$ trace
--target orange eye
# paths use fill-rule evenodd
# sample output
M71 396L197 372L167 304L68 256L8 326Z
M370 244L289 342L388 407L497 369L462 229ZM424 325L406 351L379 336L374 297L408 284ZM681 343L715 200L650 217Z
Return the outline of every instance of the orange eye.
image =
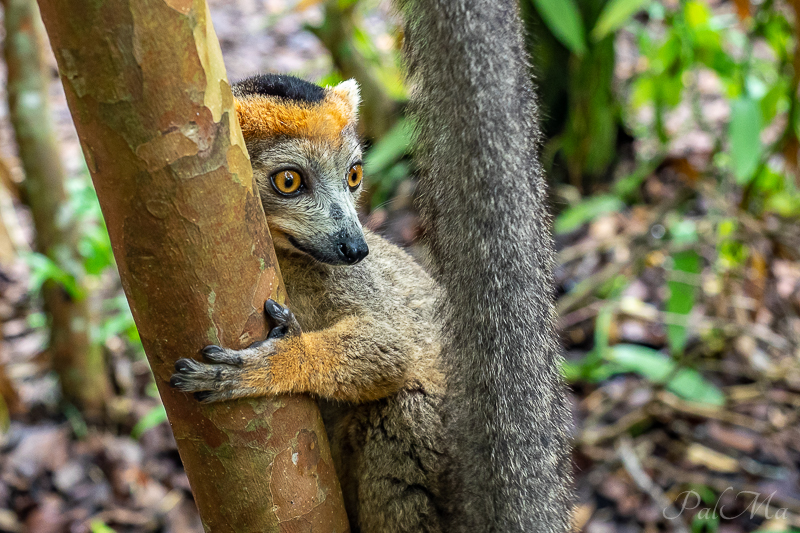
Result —
M355 190L361 183L363 176L363 170L361 164L354 164L350 169L348 173L347 180L348 185L351 190Z
M298 191L302 183L302 179L299 173L293 170L284 170L275 174L271 177L272 183L277 192L284 195L291 195Z

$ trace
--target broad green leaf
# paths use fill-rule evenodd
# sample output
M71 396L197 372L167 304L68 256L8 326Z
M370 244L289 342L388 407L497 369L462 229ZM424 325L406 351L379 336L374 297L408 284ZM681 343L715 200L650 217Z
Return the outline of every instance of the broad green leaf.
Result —
M689 401L719 406L724 404L724 396L720 389L707 380L698 372L692 369L684 368L677 369L674 360L649 347L629 344L619 344L611 347L606 351L606 356L609 361L616 364L623 371L636 373L654 382L661 383L669 379L665 385L668 390Z
M595 323L595 332L594 339L595 343L594 350L601 355L608 350L609 344L610 331L613 317L613 307L610 305L605 305L597 315Z
M116 533L116 531L101 520L92 520L90 524L90 529L91 533Z
M697 285L674 279L669 279L667 283L670 294L666 304L666 312L685 316L690 313L696 301ZM678 273L699 274L701 268L699 255L693 250L684 250L673 254L674 268ZM668 324L666 328L669 347L673 354L680 354L685 347L687 336L687 326L683 324Z
M783 110L787 109L789 105L788 100L786 97L788 85L785 79L781 79L776 82L767 92L761 100L760 105L762 120L764 123L768 124L773 120L780 109Z
M655 79L652 77L643 75L634 81L632 85L631 96L630 100L631 104L634 108L639 108L646 104L650 104L655 98L656 91L655 84Z
M578 228L583 224L591 221L602 215L619 211L626 205L618 198L612 195L603 195L588 198L562 212L555 220L554 229L555 233L567 233Z
M669 227L671 239L673 243L680 246L689 245L698 242L697 227L695 221L687 219L673 222Z
M595 41L601 40L608 35L614 32L627 22L633 15L648 4L651 0L611 0L604 7L591 33L592 37Z
M84 292L72 275L61 268L53 260L42 254L33 252L22 255L22 259L27 263L30 269L29 286L29 290L35 293L41 290L42 286L49 281L53 281L63 286L70 296L76 299L80 299L84 297Z
M770 196L765 203L765 209L776 213L785 217L797 217L800 213L800 198L798 195L783 191Z
M730 147L734 174L736 181L739 185L747 185L753 178L762 154L760 134L762 120L760 107L757 101L749 97L743 96L733 102L731 108L731 119L729 127Z
M532 0L532 2L554 36L572 52L580 56L586 52L586 42L584 25L578 8L574 0Z
M397 161L405 155L411 142L413 134L413 130L409 121L401 119L374 145L368 151L364 159L364 164L366 172L372 175L387 170Z
M710 9L706 4L693 0L685 3L684 10L684 19L689 28L696 29L704 27L708 25L711 19L712 13Z
M165 409L163 405L158 405L149 411L140 419L138 421L131 431L131 438L138 439L147 431L168 420Z

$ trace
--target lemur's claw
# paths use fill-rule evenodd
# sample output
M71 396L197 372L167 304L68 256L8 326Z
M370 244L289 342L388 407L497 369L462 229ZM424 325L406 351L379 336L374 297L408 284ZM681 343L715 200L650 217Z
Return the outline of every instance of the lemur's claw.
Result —
M223 348L219 346L215 345L210 345L205 347L200 351L205 355L212 355L218 353L224 352Z
M267 339L272 339L284 337L288 331L288 327L284 325L273 327L268 336Z
M189 370L191 364L189 359L182 358L176 361L174 367L176 372L181 373Z
M180 390L185 391L192 390L192 379L205 365L192 359L183 358L178 360L177 360L174 366L176 373L171 376L170 381L171 386Z
M268 339L279 338L288 335L295 335L301 332L299 324L291 310L286 307L282 306L272 299L265 301L265 312L272 320L277 325L269 332Z
M273 299L269 299L264 303L265 311L272 319L277 321L281 321L283 314L284 307L279 304Z
M282 306L272 299L268 299L265 303L265 312L275 321L280 324L290 322L294 316L287 307Z

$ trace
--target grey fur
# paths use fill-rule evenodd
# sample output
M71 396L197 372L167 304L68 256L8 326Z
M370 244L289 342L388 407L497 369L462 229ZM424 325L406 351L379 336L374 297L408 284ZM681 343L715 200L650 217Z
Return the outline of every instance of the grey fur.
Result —
M449 384L444 406L449 463L446 531L560 532L568 530L571 516L569 501L570 472L568 428L569 416L559 371L561 360L555 336L552 280L553 256L545 199L545 183L537 155L539 137L538 120L516 0L409 0L400 3L406 21L406 50L414 89L413 110L417 122L419 163L423 169L419 192L435 278L445 291L439 307L444 316L443 359Z

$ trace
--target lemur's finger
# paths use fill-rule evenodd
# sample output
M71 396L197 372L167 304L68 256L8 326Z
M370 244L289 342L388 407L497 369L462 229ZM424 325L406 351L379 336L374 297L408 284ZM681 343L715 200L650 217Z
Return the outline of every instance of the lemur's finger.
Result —
M288 318L289 309L283 306L282 306L272 299L268 299L265 303L265 311L269 317L277 323L282 324L286 322Z
M287 326L283 325L273 327L267 338L270 339L280 338L285 336L289 330Z
M269 338L274 338L286 335L296 335L301 333L300 327L293 313L286 307L282 306L270 298L265 303L265 311L270 318L276 323L276 327L271 330ZM283 331L279 330L282 326L286 329Z
M202 349L201 352L205 360L211 363L227 364L240 367L244 364L241 355L234 351L225 349L215 345L210 345Z
M241 370L231 365L207 364L191 359L184 358L177 361L175 365L176 373L170 378L170 385L184 392L217 391L234 390L239 388Z

